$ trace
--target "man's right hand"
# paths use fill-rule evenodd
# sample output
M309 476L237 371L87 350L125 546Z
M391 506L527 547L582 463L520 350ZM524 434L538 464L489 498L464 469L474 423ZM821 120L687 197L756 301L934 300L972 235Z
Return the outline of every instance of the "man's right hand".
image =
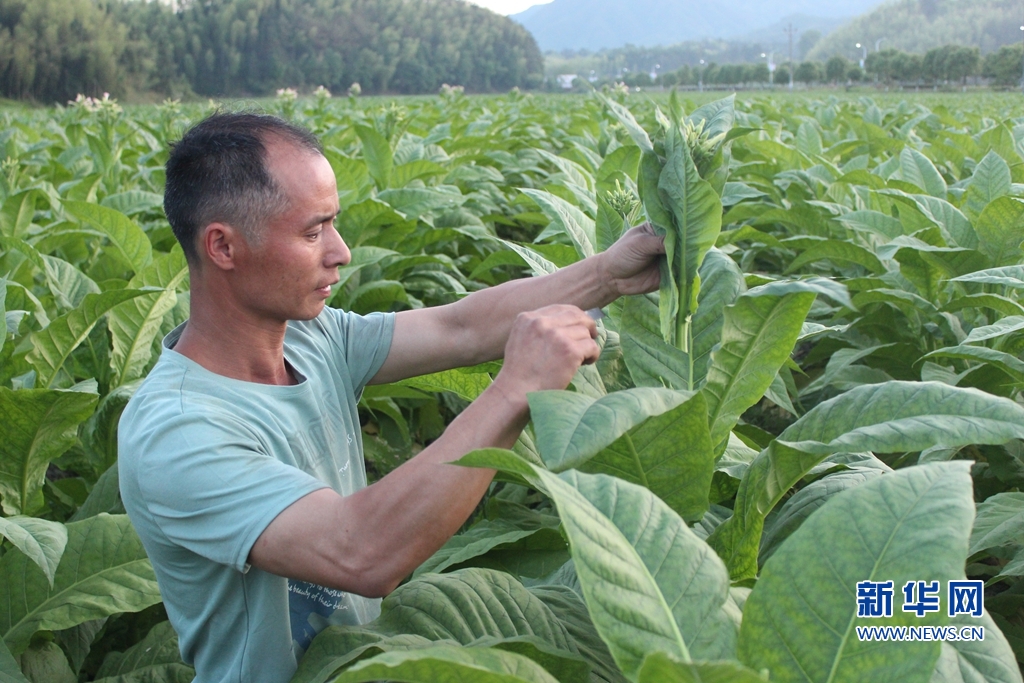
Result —
M565 389L581 365L596 362L601 350L595 341L597 330L595 321L578 307L570 305L552 305L537 310L521 313L515 319L506 346L503 366L494 383L508 396L522 396L533 391Z

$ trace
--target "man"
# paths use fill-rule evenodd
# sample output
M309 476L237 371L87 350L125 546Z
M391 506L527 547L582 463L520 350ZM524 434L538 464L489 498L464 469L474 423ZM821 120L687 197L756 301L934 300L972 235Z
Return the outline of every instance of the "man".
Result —
M448 306L363 317L323 306L351 254L332 224L340 212L335 177L314 136L272 117L249 114L217 114L198 124L173 146L167 165L165 212L189 260L192 317L166 337L161 357L124 412L119 428L120 478L124 502L152 560L184 660L196 666L197 682L288 681L308 640L326 623L363 623L377 617L380 600L453 535L473 511L495 473L446 464L479 447L510 447L528 420L528 392L565 388L580 365L597 360L596 325L582 310L605 305L620 295L655 290L663 242L647 229L634 229L606 252L543 278L516 281L476 293ZM377 483L366 487L356 400L364 386L501 358L505 361L492 385L430 446Z

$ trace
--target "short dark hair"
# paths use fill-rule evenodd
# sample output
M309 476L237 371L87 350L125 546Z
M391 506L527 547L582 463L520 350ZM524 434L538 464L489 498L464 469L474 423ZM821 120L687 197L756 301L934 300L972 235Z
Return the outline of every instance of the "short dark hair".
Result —
M274 116L252 112L216 113L209 116L188 130L178 142L172 143L167 163L164 202L165 214L189 262L198 264L197 235L201 229L213 222L222 222L239 228L248 240L257 240L264 223L282 209L285 199L265 165L267 137L276 136L310 152L323 153L320 143L311 132Z

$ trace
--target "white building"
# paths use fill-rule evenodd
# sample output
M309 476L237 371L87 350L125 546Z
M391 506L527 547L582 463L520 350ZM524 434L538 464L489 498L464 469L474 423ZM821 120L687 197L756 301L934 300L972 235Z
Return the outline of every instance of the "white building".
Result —
M556 77L559 84L561 88L566 89L572 89L574 81L578 78L578 74L561 74Z

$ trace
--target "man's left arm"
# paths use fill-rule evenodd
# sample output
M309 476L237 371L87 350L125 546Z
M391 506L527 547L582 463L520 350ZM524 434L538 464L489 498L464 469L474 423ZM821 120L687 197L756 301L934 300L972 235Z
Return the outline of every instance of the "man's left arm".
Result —
M387 359L372 380L372 384L388 383L423 374L495 360L502 356L513 323L519 314L553 304L571 304L585 310L604 306L623 295L655 291L659 285L658 259L664 252L663 238L655 235L651 226L645 224L629 231L605 252L583 260L549 275L512 281L474 293L455 303L443 306L401 312L396 315L394 334Z

